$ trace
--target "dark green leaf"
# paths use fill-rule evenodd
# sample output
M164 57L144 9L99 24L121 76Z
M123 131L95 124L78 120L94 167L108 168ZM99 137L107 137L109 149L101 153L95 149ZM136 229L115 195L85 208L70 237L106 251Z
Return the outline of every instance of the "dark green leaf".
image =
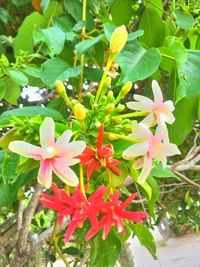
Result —
M118 84L123 84L128 81L136 82L136 81L145 79L155 73L158 69L161 59L160 55L157 49L153 48L147 50L142 47L139 43L138 41L131 41L127 43L125 47L117 58L116 60L119 65L121 68L121 75Z
M47 47L45 51L46 51L47 55L48 53L52 58L55 54L56 55L60 54L64 47L65 38L65 34L61 29L56 26L54 26L47 29L36 29L33 33L33 37L35 45L36 44L40 42L41 42L45 43Z
M141 245L148 249L149 253L150 252L154 259L156 259L156 245L153 236L149 230L145 225L139 224L130 224L130 227L139 240Z
M150 47L158 47L162 45L164 40L165 34L165 29L164 24L161 17L159 15L155 10L156 9L148 8L147 8L143 14L140 23L139 28L143 30L144 30L144 34L140 39L140 41L144 43Z
M162 164L160 163L159 163L155 165L152 170L151 173L152 176L160 178L165 178L172 177L177 179L180 180L179 177L176 176L171 170L166 167L167 168L163 168Z
M102 240L101 233L98 234L91 242L91 251L90 262L89 266L92 267L104 267L102 266L109 267L115 267L117 259L119 255L121 248L121 243L115 233L111 230L109 234L106 239L107 240Z
M190 133L194 126L195 120L197 119L198 99L196 98L186 98L186 97L182 99L176 104L174 114L176 119L174 123L173 124L168 126L169 130L170 141L175 144L180 145L182 144L189 133Z
M150 214L154 219L155 220L154 206L159 197L160 193L159 187L157 182L151 175L147 178L147 182L150 186L152 190L152 195L149 201L148 200L149 212Z
M116 0L112 6L111 7L111 13L113 21L117 26L122 25L127 25L129 22L133 13L132 10L132 0Z
M104 36L104 34L102 34L97 37L83 41L77 44L75 47L77 51L78 56L79 55L84 54L87 50L91 48L100 41L101 41Z
M3 182L6 184L13 184L17 179L19 175L17 172L17 167L19 159L19 155L12 153L6 152L2 166L2 174Z
M17 103L17 101L20 95L20 86L13 81L9 78L6 81L5 79L6 92L4 98L7 102L13 105L16 105Z
M14 40L13 44L14 46L14 50L15 56L19 55L21 50L23 51L27 51L31 53L33 53L33 41L32 34L33 36L33 31L35 28L41 26L44 21L43 16L36 12L33 12L33 13L26 17L18 31L18 33Z
M27 85L28 83L28 79L24 73L20 71L13 70L9 70L8 72L8 76L17 84L23 86Z
M65 80L69 78L78 76L79 75L81 70L80 66L74 67L75 68L70 68L69 64L63 60L59 58L54 58L49 60L47 60L43 65L42 63L41 72L41 78L43 82L51 87L55 86L56 79L57 80Z
M24 70L23 68L23 72L33 77L38 78L40 77L40 66L39 66L35 64L32 64L28 65Z
M183 11L179 10L176 10L174 11L176 19L176 24L181 28L187 30L191 29L193 26L195 21L192 15Z

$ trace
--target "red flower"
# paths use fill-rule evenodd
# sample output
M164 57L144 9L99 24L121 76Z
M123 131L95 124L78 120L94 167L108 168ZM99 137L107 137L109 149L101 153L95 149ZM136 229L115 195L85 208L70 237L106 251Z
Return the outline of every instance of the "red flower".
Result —
M143 219L148 218L148 214L144 212L141 211L137 212L126 211L125 208L136 198L137 194L137 193L133 194L127 199L123 202L119 200L119 192L116 193L110 196L111 201L106 203L100 212L104 215L103 216L99 222L98 225L92 225L92 227L88 232L86 236L87 241L93 237L96 233L100 231L101 227L103 230L102 239L106 239L107 236L110 231L111 228L114 224L117 228L119 233L121 233L125 234L124 221L124 219L139 223L143 222Z
M113 159L114 152L112 144L108 144L104 146L103 145L104 131L104 127L102 124L99 128L98 139L97 145L97 149L91 149L90 147L86 147L82 154L77 157L80 159L80 163L88 166L87 169L87 178L89 178L94 170L99 170L103 167L106 167L110 169L119 176L122 172L115 166L120 164L120 161Z

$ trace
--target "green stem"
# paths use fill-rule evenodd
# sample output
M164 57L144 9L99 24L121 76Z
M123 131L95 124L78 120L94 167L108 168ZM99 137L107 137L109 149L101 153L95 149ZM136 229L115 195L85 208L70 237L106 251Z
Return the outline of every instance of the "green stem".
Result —
M80 163L80 188L82 193L86 198L85 188L84 183L83 168L83 167Z
M145 116L149 114L148 112L135 112L133 113L129 113L116 116L115 118L127 118L134 117Z
M98 88L95 100L95 103L99 100L103 86L106 79L108 73L112 64L114 59L113 56L109 56L107 64L105 69L101 80Z
M112 180L109 170L106 168L107 175L108 181L109 193L112 194L113 194Z
M117 138L115 139L121 139L135 143L137 141L133 139L126 136L121 135L119 134L107 132L103 133L106 135L110 135L108 134L113 135Z
M54 246L56 251L65 264L66 267L70 267L70 266L67 260L63 254L57 243L57 239L56 235L58 224L58 219L57 219L55 224L54 227L52 235L51 240Z
M81 69L79 85L78 100L81 101L82 95L83 82L84 70L85 56L83 55L85 54L81 55L80 63ZM86 25L86 17L87 4L87 0L83 0L82 9L82 21L84 21ZM84 27L82 29L82 41L84 41L86 33L86 27L84 24Z
M160 54L161 56L169 59L175 61L175 58L171 56L161 53Z

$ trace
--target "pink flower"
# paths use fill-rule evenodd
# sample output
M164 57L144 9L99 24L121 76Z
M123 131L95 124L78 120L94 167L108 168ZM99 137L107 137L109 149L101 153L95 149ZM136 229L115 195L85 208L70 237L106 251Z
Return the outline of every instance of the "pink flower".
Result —
M125 219L133 222L142 223L144 219L149 217L148 214L142 211L133 212L131 211L126 211L125 208L136 198L137 194L137 193L132 194L132 195L123 202L119 200L119 192L114 193L116 194L110 195L110 197L111 201L106 203L105 204L101 210L102 216L98 224L92 226L91 228L86 235L86 240L90 239L98 232L103 228L103 230L102 239L106 239L106 238L110 231L112 226L116 226L118 233L122 233L125 234L124 221Z
M158 127L154 136L151 131L143 124L137 124L133 125L132 134L129 135L135 140L139 143L134 144L128 148L124 151L122 156L126 159L131 159L138 158L133 167L136 169L143 168L137 180L142 183L144 182L150 173L152 168L152 163L153 159L162 162L164 168L166 167L167 157L173 155L180 154L180 152L176 145L171 143L162 143L162 134L159 133L159 129Z
M72 130L67 130L60 136L55 143L54 131L55 133L55 124L52 118L46 117L40 127L40 141L41 147L39 147L23 141L14 141L9 144L9 149L13 152L28 158L32 158L40 161L40 167L37 179L39 183L43 185L47 188L51 187L52 175L52 171L65 183L71 186L77 186L78 182L78 178L72 169L68 167L78 163L80 160L76 158L85 148L86 146L85 142L79 141L69 142L72 135Z
M153 80L152 83L152 88L154 97L154 101L144 96L139 95L135 94L133 98L139 102L131 102L127 103L127 107L131 109L143 112L145 112L149 113L146 118L141 121L142 124L144 124L149 127L153 126L157 124L161 131L163 135L163 140L167 142L169 142L168 133L167 128L165 123L172 124L175 120L175 116L171 113L174 111L174 107L173 102L169 100L164 102L162 92L157 81Z
M121 173L121 171L115 166L121 164L121 162L113 158L114 152L114 150L112 144L107 144L103 147L104 131L104 127L102 124L99 128L98 138L97 145L97 149L91 149L90 147L86 147L86 148L81 155L76 158L80 158L80 163L84 165L87 165L87 176L88 180L94 170L99 170L103 167L106 167L118 175L122 174Z

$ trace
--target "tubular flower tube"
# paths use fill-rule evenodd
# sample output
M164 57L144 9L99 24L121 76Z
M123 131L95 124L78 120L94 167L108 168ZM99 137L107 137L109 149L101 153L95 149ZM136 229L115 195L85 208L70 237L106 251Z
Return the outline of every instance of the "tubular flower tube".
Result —
M159 131L158 127L154 136L151 131L143 124L136 124L138 125L133 125L132 132L129 136L138 141L138 143L132 145L125 150L122 155L126 159L131 159L138 158L133 167L136 169L143 168L137 180L142 183L144 182L150 173L152 168L152 163L153 159L160 161L163 165L163 167L166 167L167 157L173 155L180 154L180 152L176 145L171 143L162 143L162 135Z
M169 100L164 102L162 92L157 81L153 80L152 83L152 88L154 97L154 101L144 96L139 95L135 94L133 98L137 101L129 102L127 103L127 107L134 110L145 112L149 113L146 118L141 121L141 123L146 125L148 127L154 126L154 125L158 124L158 126L163 135L163 139L165 142L169 142L168 133L167 128L165 123L172 124L175 120L175 116L171 113L174 111L174 107L173 102Z
M76 158L80 159L80 164L87 165L87 176L88 180L94 170L99 170L103 167L106 167L118 175L122 174L121 173L121 171L115 166L120 164L120 161L113 159L114 152L112 144L108 144L104 146L103 145L104 131L104 127L102 124L99 128L98 138L97 145L97 149L91 149L90 147L86 147L86 148L81 155Z
M60 136L55 143L54 131L55 133L55 124L52 118L46 117L40 127L40 141L41 147L33 145L29 143L22 141L14 141L9 143L9 149L13 152L28 158L32 158L40 161L40 167L37 179L39 183L43 185L47 188L51 187L52 175L52 171L65 183L71 186L77 186L78 182L78 178L74 172L69 166L71 166L78 163L80 160L76 158L85 148L86 146L85 142L79 141L69 142L72 135L72 130L67 130Z
M103 234L102 238L105 240L112 226L116 226L119 233L125 234L124 224L124 220L128 220L141 223L143 219L148 218L148 214L144 212L140 211L136 212L126 211L125 208L137 197L137 193L133 194L123 202L119 200L119 192L109 195L109 201L105 201L104 198L107 188L104 186L100 186L87 200L82 193L79 186L76 189L70 197L64 190L57 188L56 184L52 184L52 188L55 196L46 195L48 194L42 193L41 196L40 203L46 207L55 211L57 211L57 215L59 219L59 223L63 223L62 222L65 216L70 216L71 219L67 228L65 238L65 242L69 241L72 235L77 228L82 227L83 223L88 219L90 220L91 228L86 235L86 240L90 239L98 232L103 228ZM101 218L99 221L99 217Z

